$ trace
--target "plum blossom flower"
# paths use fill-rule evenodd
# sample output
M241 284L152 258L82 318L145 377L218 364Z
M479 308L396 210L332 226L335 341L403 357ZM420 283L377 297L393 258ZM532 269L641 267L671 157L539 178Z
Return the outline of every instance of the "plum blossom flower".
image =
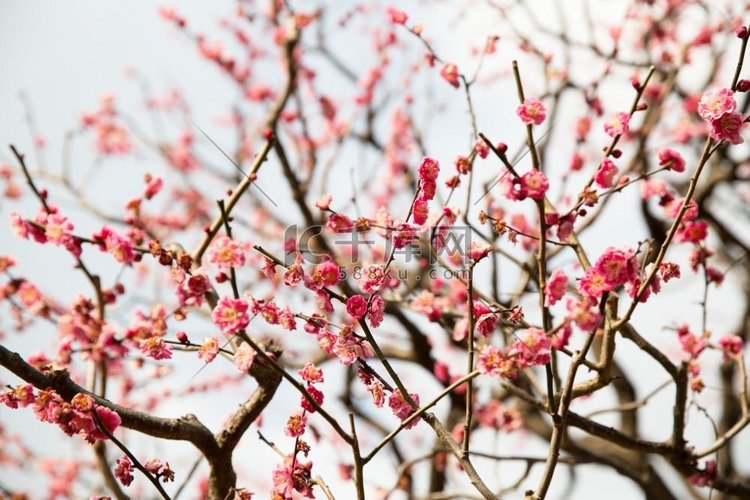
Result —
M611 188L613 185L613 181L615 176L619 170L613 161L608 157L603 160L594 177L596 184L602 188Z
M744 342L742 338L737 335L727 335L718 340L718 344L724 355L724 360L728 360L732 358L742 352L744 346Z
M481 244L477 242L472 242L470 247L469 254L469 258L475 262L487 257L492 249L490 245L485 244Z
M601 315L598 308L594 302L584 299L568 299L566 306L571 320L582 330L586 332L590 332L597 328L601 320Z
M248 248L247 244L239 242L227 236L222 236L213 241L209 250L209 261L214 264L220 269L227 270L227 269L240 267L244 265Z
M451 85L455 88L458 88L460 84L459 81L459 73L458 69L456 65L452 63L446 63L442 68L440 72L441 77L445 80Z
M317 389L313 385L307 384L306 391L310 396L317 404L318 406L322 406L324 400L324 396L323 392ZM300 406L305 410L310 413L316 412L315 407L310 403L306 397L302 396Z
M418 173L420 179L423 183L427 181L436 181L438 177L440 168L439 162L429 157L424 157L421 162L418 168Z
M546 176L542 171L535 169L524 174L521 178L524 186L526 195L536 200L542 199L549 187L549 182Z
M385 275L383 267L375 264L370 264L363 269L359 283L361 290L365 293L375 293L385 284Z
M237 349L233 356L233 362L237 369L246 374L250 370L255 358L255 352L251 346L244 341Z
M290 454L284 459L283 463L277 466L273 473L273 486L272 493L284 499L292 499L295 491L307 498L313 498L311 474L312 462L304 462L298 458L294 457Z
M550 360L551 342L550 338L545 335L544 331L538 328L527 328L511 346L509 350L509 355L516 357L519 362L524 366L537 366L547 364Z
M372 327L377 328L382 323L384 318L385 302L383 298L379 295L374 295L371 300L370 307L367 313L367 317Z
M326 225L328 229L336 233L342 233L351 231L354 226L353 222L348 216L341 214L335 213L331 214Z
M741 135L741 131L744 125L744 121L743 116L739 113L725 113L718 118L711 121L711 128L710 135L714 140L724 141L724 140L736 145L745 142Z
M143 354L155 360L170 359L172 356L172 351L170 346L160 337L150 337L141 343L140 349Z
M217 304L212 313L213 322L226 334L233 334L246 327L249 322L248 310L249 304L243 299L232 299L228 297L222 297Z
M389 7L385 10L391 23L404 25L408 21L408 15L404 12L393 7Z
M285 434L290 437L298 437L304 434L307 423L306 413L302 413L300 414L290 416L284 429Z
M128 239L118 234L106 226L103 226L99 232L93 234L92 238L99 243L101 250L109 253L114 256L117 261L126 264L132 263L135 259L135 255L133 243Z
M546 109L542 102L536 99L531 99L529 98L524 100L522 104L516 110L517 115L521 118L522 122L528 125L530 124L539 125L543 123L546 118Z
M321 196L321 197L317 202L316 200L315 206L321 210L322 210L326 211L330 209L330 204L332 200L332 195L330 194L325 194Z
M629 129L629 121L631 117L630 114L623 112L618 112L611 116L605 121L604 126L605 133L611 137L616 137L626 133Z
M399 389L395 389L392 393L388 400L389 406L396 417L403 421L407 419L414 412L413 408L409 405ZM417 425L420 419L415 418L406 425L405 428L409 429ZM419 395L415 393L409 393L412 400L419 406Z
M363 296L359 295L352 295L347 301L346 308L349 315L356 319L360 319L366 315L367 309L367 302Z
M675 242L680 242L699 243L704 240L705 240L708 234L708 225L705 221L699 220L701 221L686 221L678 228L674 238Z
M429 211L428 200L421 197L415 200L412 214L414 223L420 225L424 224L427 220L429 215Z
M684 172L686 164L684 158L676 151L670 148L661 148L657 153L660 166L676 172Z
M562 269L555 269L546 284L545 291L545 306L550 307L554 305L564 296L568 282L568 276Z
M298 371L303 380L309 384L318 383L324 382L324 378L322 369L318 368L314 364L310 363L306 363L304 367Z
M130 485L134 479L133 471L134 467L132 463L129 458L125 455L124 455L116 461L117 464L114 470L114 476L126 487Z
M219 345L218 340L216 336L210 336L205 338L198 351L198 355L199 359L205 363L209 363L214 360L219 351Z
M47 241L56 245L65 245L73 237L71 233L74 229L74 225L64 215L54 213L47 216L45 224L45 234Z
M477 367L481 373L513 379L515 378L520 367L514 356L509 356L504 350L492 345L488 345L479 353Z
M698 113L706 121L711 122L718 119L723 115L727 113L731 113L735 111L737 104L732 90L727 88L722 88L705 92L702 96L698 104Z

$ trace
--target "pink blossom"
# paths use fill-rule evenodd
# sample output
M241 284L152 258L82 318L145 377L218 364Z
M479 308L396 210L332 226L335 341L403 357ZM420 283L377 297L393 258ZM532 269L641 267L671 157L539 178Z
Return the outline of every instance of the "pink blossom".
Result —
M684 197L679 199L673 200L665 204L664 209L665 216L672 220L676 219L684 203ZM688 203L687 208L684 213L682 219L684 221L690 221L696 219L699 214L699 208L697 202L692 199Z
M731 89L726 88L722 88L705 92L698 103L698 113L705 121L712 122L718 119L723 115L727 113L731 113L735 111L737 104L735 100L734 93Z
M298 458L288 455L284 460L273 472L273 487L272 492L274 497L278 496L284 499L293 499L295 491L307 498L313 498L311 474L312 462L304 462Z
M41 293L35 285L28 281L23 281L18 287L16 294L21 304L28 310L33 313L39 313L45 309L45 302Z
M417 234L416 228L407 223L398 223L392 233L392 238L393 244L396 249L404 248L415 241Z
M395 389L390 396L388 400L389 406L396 417L403 421L407 419L414 411L413 409L405 399L399 389ZM419 423L420 418L416 418L406 424L405 428L409 429L415 426ZM419 406L419 396L415 393L409 393L409 395L414 402Z
M605 121L604 126L605 133L611 137L616 137L626 133L629 129L629 121L631 117L630 114L623 112L618 112L611 116Z
M151 199L160 192L163 186L163 179L158 176L156 177L151 177L147 180L147 184L144 193L144 197L147 199Z
M314 270L314 273L319 273L322 279L322 283L326 286L332 286L336 285L339 281L339 277L340 271L339 266L335 262L331 261L327 261L317 265Z
M214 360L219 351L219 345L218 340L216 336L210 336L205 338L198 351L198 355L199 359L205 363L209 363Z
M705 338L696 335L690 332L687 325L681 325L677 330L677 335L683 351L693 358L697 357L705 348L707 344Z
M385 274L382 266L371 264L363 269L359 283L361 290L365 293L375 293L385 284Z
M140 348L141 352L145 355L156 360L169 359L172 357L172 351L170 346L160 337L150 337L142 342Z
M363 296L359 295L352 295L347 301L346 308L349 315L356 319L361 319L366 314L367 308L367 302Z
M477 367L481 373L513 379L516 377L520 367L513 356L508 356L506 352L495 346L491 345L487 345L479 354L478 358Z
M528 328L514 341L509 350L509 356L516 356L518 361L522 361L524 366L537 366L546 364L550 361L551 341L549 337L545 335L544 331L538 328Z
M590 332L597 328L602 319L598 308L595 303L584 299L569 299L566 304L566 307L569 312L571 320L582 330L586 332Z
M117 261L126 264L132 263L135 259L135 254L133 245L131 241L116 233L105 225L99 232L93 234L92 238L100 244L100 249L109 253L114 256Z
M304 434L307 423L306 415L303 413L299 414L290 416L284 429L285 434L290 437L298 437Z
M552 306L560 300L565 294L568 282L568 276L562 269L555 269L552 273L546 284L545 291L545 306L548 307Z
M393 7L389 7L385 10L391 22L395 24L399 24L404 25L408 19L408 15L404 12L397 9Z
M304 367L298 371L303 380L309 384L318 383L324 382L324 378L322 369L318 368L314 364L310 363L306 363Z
M546 109L542 102L536 99L527 98L523 102L516 110L516 114L521 118L522 122L528 125L530 124L539 125L543 123L546 118Z
M351 219L347 216L342 214L335 213L330 215L326 227L333 232L340 233L347 232L351 231L354 226L354 224Z
M233 361L236 368L243 373L247 373L250 369L254 361L256 353L252 347L244 341L238 347L233 356Z
M345 328L336 336L331 334L333 338L333 342L330 346L330 352L338 358L340 362L346 366L353 364L358 359L366 359L372 356L373 353L372 348L368 342L354 335L351 328Z
M670 148L661 148L657 153L660 166L676 172L684 172L685 168L685 160L678 152Z
M317 202L316 200L315 206L320 209L326 211L330 209L330 204L332 200L332 195L330 194L325 194L321 196L321 197Z
M469 254L469 258L476 262L488 256L492 248L490 245L485 244L481 244L475 241L471 243Z
M304 280L305 276L304 270L302 266L302 259L301 254L298 253L296 256L295 261L292 265L290 265L284 273L284 281L285 285L292 287Z
M635 259L635 251L632 249L621 250L610 246L597 261L595 267L604 277L607 284L611 289L628 281L635 279L637 272L637 263Z
M422 182L431 181L436 181L438 177L440 167L438 161L433 159L429 157L424 157L421 162L418 168L418 173L419 177Z
M485 159L489 156L490 149L488 145L482 139L478 139L474 147L476 153L480 158Z
M459 81L459 74L458 69L456 65L452 63L446 63L442 68L440 72L441 77L454 87L458 88L460 84Z
M367 318L373 328L377 328L382 323L384 318L385 302L381 295L374 295L371 300L369 311L367 313Z
M425 198L419 198L414 202L413 213L413 220L415 224L421 225L425 223L429 215L429 211L428 200Z
M324 400L324 396L323 392L317 389L313 386L308 384L306 390L312 399L316 402L318 406L322 406ZM315 407L308 401L306 397L302 396L300 404L303 409L311 413L315 413L316 411Z
M541 170L533 169L523 175L521 179L524 186L524 191L526 195L536 200L541 200L544 196L549 187L549 182L546 176Z
M704 221L686 221L680 226L675 234L674 240L677 242L682 242L699 243L707 238L708 230L708 224Z
M0 273L4 272L11 267L15 266L16 264L16 260L11 256L0 255Z
M727 335L718 340L718 344L724 355L724 360L729 360L742 352L744 346L744 342L742 338L737 335Z
M607 156L602 162L594 177L596 184L602 188L611 188L613 185L613 179L619 170L613 161Z
M114 470L114 476L126 487L130 485L134 479L133 473L134 467L132 463L129 458L125 455L124 455L116 461L117 464Z
M484 426L496 429L501 429L506 432L511 432L522 427L522 418L520 413L517 409L505 406L496 399L491 399L487 404L478 408L476 415L477 420Z
M248 307L248 303L243 299L232 299L228 297L222 297L218 302L212 313L212 318L215 324L226 334L233 334L246 327L249 322L249 317L247 313Z
M56 245L64 245L73 237L71 234L75 226L68 220L68 218L60 214L49 214L46 219L45 228L45 235L48 241Z
M602 271L591 265L586 271L579 283L579 289L582 293L591 298L596 299L606 292L612 289L611 285L607 281L606 277Z
M680 278L680 267L678 264L671 262L664 262L660 265L658 273L665 283L675 278Z
M210 246L208 254L210 262L214 264L220 269L227 270L231 268L238 268L245 264L248 245L232 239L227 236L222 236L215 239Z
M711 127L710 136L714 139L721 141L727 141L736 145L745 142L741 136L741 132L744 125L744 120L742 115L738 113L726 113L711 122Z

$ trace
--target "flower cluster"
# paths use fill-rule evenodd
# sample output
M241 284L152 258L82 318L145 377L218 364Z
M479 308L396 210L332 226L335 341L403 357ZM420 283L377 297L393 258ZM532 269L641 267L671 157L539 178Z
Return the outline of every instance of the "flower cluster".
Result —
M394 415L403 421L413 414L414 410L404 397L399 389L394 389L389 398L388 399L388 404ZM418 425L420 419L416 418L405 425L406 430ZM419 406L419 395L415 393L409 393L410 398Z
M107 440L107 436L100 426L110 435L120 426L121 420L118 414L108 408L96 404L92 397L81 393L76 394L69 402L65 402L60 396L50 389L40 390L35 394L31 385L25 385L0 393L0 402L11 408L32 406L37 418L42 421L57 424L68 436L81 435L88 443L93 443L97 440Z
M537 328L528 328L510 345L503 349L488 344L480 353L478 359L478 368L482 373L511 379L515 379L519 371L527 367L544 365L549 362L552 345L550 338L545 335L543 331Z
M501 190L508 200L515 201L521 201L529 197L535 200L539 200L543 199L549 187L549 182L547 177L542 171L534 169L520 176L509 173L505 173L500 183Z
M741 135L741 131L744 125L744 119L741 113L735 112L737 105L733 90L726 88L722 88L705 92L701 98L698 105L698 112L703 119L710 124L710 135L713 139L721 141L727 141L733 144L739 144L743 142Z
M284 460L273 472L273 498L279 498L285 500L293 498L295 491L303 496L307 498L314 498L312 488L313 483L311 477L312 462L305 462L292 455L288 455Z
M436 193L436 183L440 167L437 161L428 157L424 157L421 162L418 169L418 173L420 182L419 190L419 195L414 203L413 210L413 219L416 224L422 225L427 221L429 214L429 209L428 204L434 197Z

